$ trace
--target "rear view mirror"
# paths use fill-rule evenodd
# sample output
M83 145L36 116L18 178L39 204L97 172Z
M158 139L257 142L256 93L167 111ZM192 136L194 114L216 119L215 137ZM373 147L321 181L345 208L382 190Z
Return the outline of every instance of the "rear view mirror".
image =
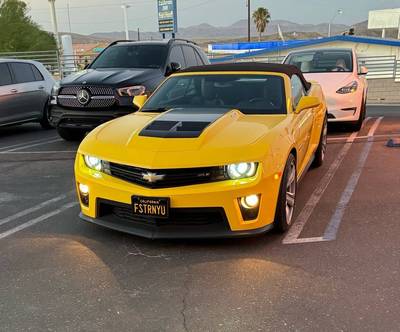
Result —
M368 74L368 70L367 67L363 66L361 66L360 70L359 75L366 75Z
M133 100L133 104L138 108L139 111L141 109L147 100L148 99L147 95L137 95L139 96L135 96Z
M296 108L295 113L299 113L304 110L307 109L318 107L321 103L319 99L319 98L311 96L303 96L300 100Z

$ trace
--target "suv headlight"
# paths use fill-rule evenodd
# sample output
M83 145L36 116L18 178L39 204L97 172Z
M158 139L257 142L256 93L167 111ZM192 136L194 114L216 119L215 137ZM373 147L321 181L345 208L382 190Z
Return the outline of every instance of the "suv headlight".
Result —
M225 169L226 174L229 178L233 180L247 178L253 177L256 173L258 167L258 163L252 162L243 162L241 163L231 164L226 166Z
M84 158L85 163L87 167L93 170L98 171L103 171L103 161L100 159L99 158L87 155L85 155Z
M123 97L124 96L128 96L132 97L141 95L145 94L146 88L146 87L142 85L139 85L135 86L125 87L117 89L118 94Z
M51 92L51 96L58 96L58 95L60 88L60 84L61 83L57 82L53 85Z
M339 94L347 94L356 92L358 88L358 84L355 80L347 85L341 88L336 91Z

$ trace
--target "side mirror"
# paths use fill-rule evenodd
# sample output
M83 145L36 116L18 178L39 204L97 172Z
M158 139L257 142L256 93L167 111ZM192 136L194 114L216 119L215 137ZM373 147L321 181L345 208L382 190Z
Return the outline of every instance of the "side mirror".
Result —
M361 66L360 70L359 75L366 75L368 74L368 70L367 67L363 66Z
M296 108L295 113L299 113L306 109L314 108L319 106L321 104L321 100L320 102L319 98L311 96L303 96L300 100Z
M141 109L147 100L148 99L147 95L137 95L139 96L135 96L133 100L133 104L138 108L139 111Z
M180 63L175 62L171 62L170 65L167 66L166 75L170 75L181 70L181 66Z

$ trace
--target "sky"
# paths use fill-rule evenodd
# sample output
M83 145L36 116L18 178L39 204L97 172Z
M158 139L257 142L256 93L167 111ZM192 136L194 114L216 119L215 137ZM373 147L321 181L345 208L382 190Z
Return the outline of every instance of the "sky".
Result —
M132 31L139 28L143 31L157 31L157 0L56 0L56 5L59 31L69 32L67 4L69 1L71 26L72 32L84 34L99 32L123 31L123 13L121 7L122 2L132 6L128 9L129 27ZM303 24L307 23L314 24L325 22L329 22L339 9L343 9L343 14L335 18L335 23L354 24L368 19L368 10L394 8L400 8L400 0L250 0L252 9L259 7L265 7L269 9L273 20L281 19ZM178 25L182 27L204 23L219 26L226 26L247 17L246 0L178 0ZM51 30L51 22L48 0L26 0L30 8L30 16L46 30Z

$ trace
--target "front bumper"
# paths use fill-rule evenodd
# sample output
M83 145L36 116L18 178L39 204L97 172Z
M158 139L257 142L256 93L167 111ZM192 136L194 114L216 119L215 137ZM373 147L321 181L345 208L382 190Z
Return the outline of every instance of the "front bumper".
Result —
M342 95L335 93L330 96L328 95L326 99L327 100L328 116L328 122L347 122L358 121L362 107L363 101L363 95L358 92L355 93L345 94Z
M87 168L82 158L78 155L75 165L76 184L79 198L78 184L86 184L89 188L89 202L88 207L81 203L81 218L86 221L116 230L148 238L204 238L241 237L264 233L272 228L274 219L280 182L271 175L266 175L264 170L260 167L255 178L235 181L225 181L181 187L160 189L150 189L120 180L109 175L93 171ZM171 214L169 219L142 218L133 217L131 203L133 195L148 197L169 197L171 204ZM258 215L254 220L244 220L239 204L238 198L259 193L261 197Z
M90 109L70 109L61 107L57 105L51 105L49 112L49 117L51 124L55 127L82 129L92 130L93 129L101 124L111 120L131 113L137 110L133 107L121 107L109 109L102 110Z

